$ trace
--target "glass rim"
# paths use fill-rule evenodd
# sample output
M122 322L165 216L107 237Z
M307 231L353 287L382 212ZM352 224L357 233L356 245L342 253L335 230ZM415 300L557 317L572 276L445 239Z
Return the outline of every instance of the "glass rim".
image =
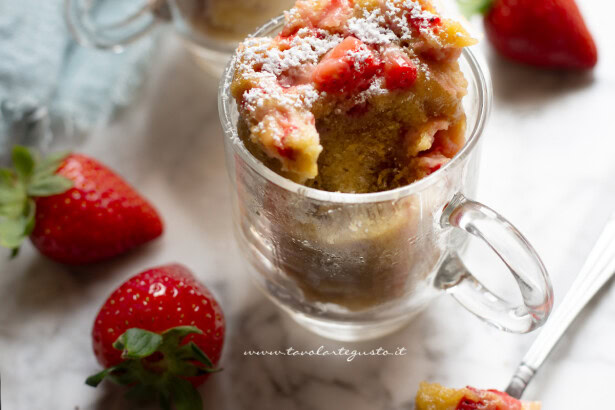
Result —
M469 48L464 48L461 55L467 62L476 81L477 86L479 110L477 114L477 118L466 142L460 151L440 169L429 175L408 185L385 191L369 193L349 193L325 191L301 185L274 172L251 154L240 139L231 115L233 98L230 91L230 87L234 76L234 68L237 57L236 51L226 66L220 82L218 97L219 116L223 129L225 139L229 139L233 150L252 169L263 178L279 187L307 198L323 202L342 203L372 203L396 200L417 193L434 184L451 168L469 156L476 146L486 126L492 103L492 85L489 71L483 58ZM273 30L279 28L283 23L284 15L280 15L262 26L249 37L269 36Z

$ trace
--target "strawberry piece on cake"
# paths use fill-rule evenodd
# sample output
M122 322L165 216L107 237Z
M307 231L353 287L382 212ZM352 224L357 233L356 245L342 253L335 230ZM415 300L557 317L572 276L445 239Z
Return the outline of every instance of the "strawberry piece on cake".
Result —
M421 383L416 398L416 410L541 410L540 403L534 402L526 402L518 400L510 396L503 392L495 390L480 390L472 387L468 387L461 389L453 389L444 387L438 384Z

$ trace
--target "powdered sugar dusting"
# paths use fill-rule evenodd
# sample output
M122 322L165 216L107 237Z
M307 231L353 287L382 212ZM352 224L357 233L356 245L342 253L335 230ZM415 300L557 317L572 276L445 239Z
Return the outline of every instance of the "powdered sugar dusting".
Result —
M269 102L299 109L309 109L320 96L312 84L304 84L292 87L282 87L278 81L280 76L294 69L300 70L302 67L317 64L322 56L342 41L342 36L336 34L331 35L326 30L301 28L294 36L279 40L281 44L275 44L271 38L251 38L244 41L239 57L239 69L245 79L252 80L259 85L248 90L243 95L244 108L252 112L261 108Z
M375 9L371 11L365 9L363 12L363 17L359 18L354 17L348 20L347 25L348 31L362 41L368 44L377 44L375 45L385 44L397 40L396 34L386 26L386 20L380 9Z
M262 81L259 87L255 87L250 89L243 94L243 99L244 107L247 111L254 112L260 109L264 109L270 103L289 107L293 107L299 110L304 109L309 109L320 96L317 90L310 84L301 85L288 89L283 88L273 82L267 81Z
M439 44L438 38L433 31L432 24L439 16L423 9L419 3L415 0L405 0L402 2L391 0L385 1L385 8L384 13L391 23L391 24L399 33L400 40L411 40L414 35L410 22L414 22L414 27L418 29L421 34L428 37Z
M415 0L406 0L402 1L386 0L381 8L374 8L373 10L363 9L363 15L360 17L354 17L348 20L347 25L348 31L365 43L376 45L381 45L400 40L409 40L413 38L414 34L410 23L424 35L436 40L437 38L433 32L432 22L436 20L438 16L426 10ZM393 28L397 30L399 35L394 32Z
M371 98L378 95L384 95L390 92L385 88L384 80L382 77L376 77L371 83L369 88L359 93L356 97L355 102L358 104L363 104Z
M342 41L342 37L338 35L331 35L327 32L323 30L318 30L314 32L310 32L306 27L297 32L297 34L289 40L288 48L282 50L277 47L272 47L271 39L255 38L249 39L244 42L244 48L240 59L248 71L255 66L260 66L260 71L270 73L278 76L292 68L300 67L302 65L311 63L316 64L323 55Z
M346 55L352 59L355 69L360 71L367 63L368 59L373 58L373 54L366 46L362 45L358 50L351 50L347 51Z
M406 0L404 3L404 7L410 12L410 16L413 21L417 22L419 29L423 34L428 35L433 35L431 23L440 17L426 10L423 10L419 3L414 0Z

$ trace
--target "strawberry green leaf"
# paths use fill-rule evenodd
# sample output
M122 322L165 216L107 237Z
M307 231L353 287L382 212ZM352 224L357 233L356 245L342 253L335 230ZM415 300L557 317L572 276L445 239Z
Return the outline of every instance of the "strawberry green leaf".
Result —
M129 329L119 337L113 345L114 348L122 351L122 357L125 359L140 359L149 356L158 350L163 340L162 336L156 333L137 328Z
M24 201L12 201L5 203L0 203L0 216L8 218L13 219L17 217L23 213L24 205Z
M4 217L14 219L21 215L25 212L26 200L26 193L22 186L16 185L12 187L0 186L0 217Z
M28 222L24 216L12 219L7 219L0 221L0 246L2 246L10 249L14 249L19 247L27 235L25 233L27 228Z
M108 374L108 379L119 385L131 386L140 383L144 383L143 377L146 373L143 368L143 367L139 361L129 360L121 363L114 367L114 370Z
M20 200L25 200L25 189L17 184L15 184L11 186L4 185L0 185L0 202L8 202Z
M93 387L97 387L108 375L116 369L115 367L111 367L109 368L104 370L98 373L88 377L85 382L88 385Z
M197 360L204 365L209 368L214 368L214 365L209 358L195 343L191 342L187 345L190 349L191 349L196 359Z
M35 162L34 158L30 152L27 148L22 146L16 145L13 149L12 154L12 158L13 164L20 178L27 179L32 175L35 167Z
M36 204L33 199L29 199L27 203L26 213L24 216L24 220L25 224L24 229L24 235L29 236L34 229L35 225L36 208Z
M170 389L173 405L176 410L202 410L203 408L202 398L196 389L187 381L178 377L173 377L169 382L169 391Z
M98 373L91 376L86 379L86 384L96 388L105 378L107 378L120 385L135 385L141 381L141 376L143 373L143 368L140 364L136 364L133 362L123 362L115 366L110 367Z
M183 377L193 377L201 375L207 373L200 370L201 369L194 364L189 361L183 360L178 360L172 359L168 361L167 368L167 372L171 374L177 375L181 375Z
M190 342L182 346L172 353L172 357L176 360L171 361L173 373L184 376L196 376L220 371L221 369L215 368L212 362L202 350L193 342ZM186 366L187 364L191 366Z
M17 203L8 203L4 204L0 203L0 214L5 217L0 220L0 246L12 249L11 259L17 256L18 250L24 239L31 233L34 228L35 220L35 202L31 199Z
M463 15L469 18L476 14L485 14L489 9L493 1L494 0L457 0L458 2L459 8Z
M202 331L196 327L192 326L180 326L169 329L162 333L164 340L164 344L168 346L176 346L187 336L191 334L202 334Z
M64 151L62 152L52 153L36 164L34 171L34 176L41 176L50 175L54 174L58 170L62 163L68 156L70 152Z
M7 169L0 169L0 188L5 187L13 187L15 184L16 179L15 176L11 170Z
M67 191L73 186L73 182L71 180L60 175L49 175L37 177L36 173L27 189L29 195L35 197L42 197L56 195Z

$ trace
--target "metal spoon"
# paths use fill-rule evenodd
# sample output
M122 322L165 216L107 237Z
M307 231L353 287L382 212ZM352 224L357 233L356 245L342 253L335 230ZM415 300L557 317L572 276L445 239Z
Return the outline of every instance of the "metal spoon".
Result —
M574 283L559 307L554 311L518 367L506 390L510 396L520 399L529 383L561 337L582 310L603 286L615 273L615 212L610 218Z

